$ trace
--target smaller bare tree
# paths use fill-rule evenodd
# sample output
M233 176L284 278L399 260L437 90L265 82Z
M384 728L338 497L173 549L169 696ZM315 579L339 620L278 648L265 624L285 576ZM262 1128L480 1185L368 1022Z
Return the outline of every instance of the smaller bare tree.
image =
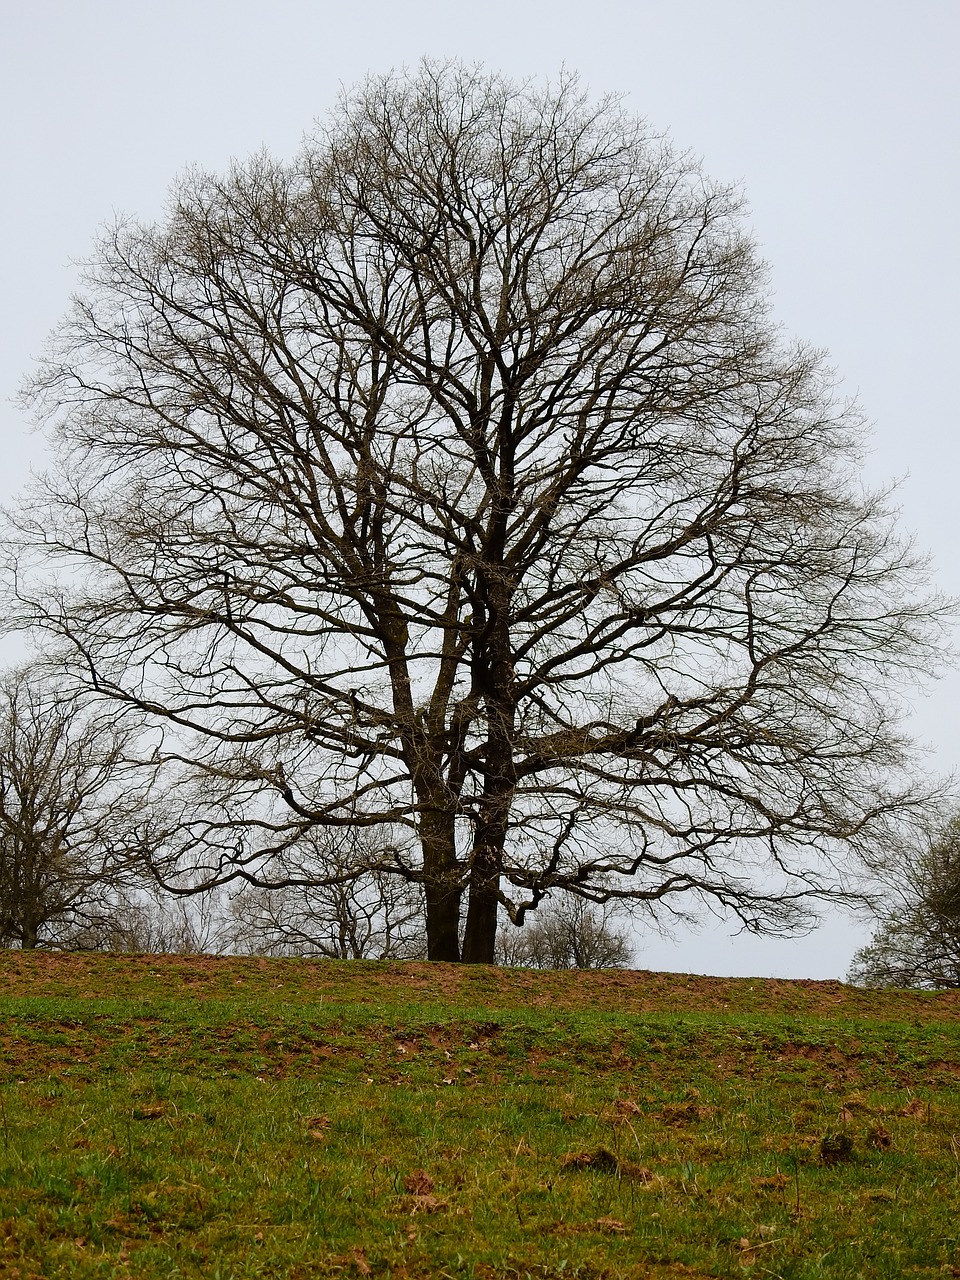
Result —
M117 886L136 864L150 842L152 819L145 798L150 785L141 775L134 784L135 768L129 749L137 728L115 708L59 686L52 669L36 665L14 669L0 683L0 945L8 947L70 946L78 933L97 927L115 911Z
M900 850L887 898L886 908L871 942L855 954L848 977L849 982L862 986L943 989L960 987L960 812L940 822L919 848Z
M634 958L628 931L618 922L610 903L597 904L578 897L566 896L557 902L547 905L530 924L519 930L501 930L498 936L496 963L509 966L543 969L595 969L628 967Z
M336 833L313 832L304 839L310 849L305 862L323 869L320 881L275 886L247 885L234 895L231 905L232 925L227 949L243 953L268 955L317 955L343 959L401 959L426 958L424 901L421 887L378 867L378 858L369 834L358 828L346 828Z
M140 883L133 883L104 898L97 911L85 910L77 930L64 941L70 949L145 954L222 954L231 951L232 934L229 907L222 892L213 891L189 897L175 896L144 880Z

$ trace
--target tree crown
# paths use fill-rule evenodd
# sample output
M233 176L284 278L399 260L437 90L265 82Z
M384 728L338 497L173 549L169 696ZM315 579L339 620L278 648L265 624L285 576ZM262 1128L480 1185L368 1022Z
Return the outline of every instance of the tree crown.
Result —
M862 495L854 475L863 419L836 395L821 355L784 340L769 318L762 265L744 228L739 193L715 184L611 100L592 105L571 78L548 90L453 64L425 64L417 74L375 78L353 92L289 165L260 154L223 177L192 173L177 187L164 225L119 224L107 234L35 388L63 465L44 485L39 517L23 511L19 586L25 617L57 633L103 693L141 707L169 727L170 753L195 779L188 846L213 878L240 874L272 884L324 878L299 855L312 828L355 825L388 832L374 867L424 884L432 955L459 956L460 902L468 901L465 954L489 960L500 907L518 924L554 888L664 904L685 893L710 896L756 928L793 927L810 896L844 893L841 850L875 851L896 815L920 802L891 689L938 659L938 604L917 594L923 567L896 533L881 497ZM80 567L80 575L39 585L51 561Z

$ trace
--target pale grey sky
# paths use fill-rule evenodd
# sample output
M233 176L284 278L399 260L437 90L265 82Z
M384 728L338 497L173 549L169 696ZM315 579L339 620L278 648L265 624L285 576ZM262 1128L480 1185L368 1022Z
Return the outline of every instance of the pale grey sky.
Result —
M956 225L960 197L960 0L589 0L484 0L484 4L324 0L153 0L4 0L0 30L0 167L8 194L0 212L0 427L3 449L0 498L12 494L38 458L38 445L10 398L66 303L75 278L72 262L86 254L99 225L117 212L159 217L170 182L189 164L218 169L262 146L289 156L314 119L333 105L340 85L430 56L478 61L517 77L554 75L564 66L578 71L592 93L621 92L628 107L703 159L707 172L719 180L742 180L751 205L753 229L772 268L775 312L786 330L830 351L835 366L876 425L870 481L905 477L900 496L904 524L933 555L936 579L943 591L960 596L956 516L960 252ZM637 962L645 967L719 973L841 977L864 934L864 925L834 917L813 937L797 942L733 939L724 925L667 941L648 938ZM951 675L915 705L914 732L931 747L931 771L960 770L960 675Z

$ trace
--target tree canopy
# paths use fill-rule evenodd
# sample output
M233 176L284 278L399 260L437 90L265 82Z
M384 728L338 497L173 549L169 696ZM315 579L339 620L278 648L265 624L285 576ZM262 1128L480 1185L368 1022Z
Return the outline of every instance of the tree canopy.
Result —
M665 910L699 896L760 930L796 928L812 900L844 893L850 858L874 856L891 826L922 799L898 725L896 690L937 660L937 604L922 596L920 565L896 532L882 498L860 492L861 414L837 395L822 354L785 340L768 313L764 267L744 226L742 200L609 99L593 104L571 77L545 89L454 64L424 64L417 72L372 79L350 93L289 164L260 153L223 176L191 172L176 186L162 224L121 221L104 235L31 393L52 434L56 463L18 514L17 617L53 635L63 659L103 696L140 709L165 731L161 755L186 787L181 831L160 871L170 884L244 879L273 888L333 884L372 871L421 886L431 958L492 961L498 913L518 924L550 893ZM362 831L355 863L317 861L323 829Z

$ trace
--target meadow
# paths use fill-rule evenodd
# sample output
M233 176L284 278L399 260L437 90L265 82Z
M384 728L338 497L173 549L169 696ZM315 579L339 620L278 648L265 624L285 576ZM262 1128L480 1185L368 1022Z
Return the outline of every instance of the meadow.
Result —
M833 983L700 978L639 972L551 973L437 965L187 957L51 955L0 953L0 1278L62 1277L119 1280L367 1277L523 1278L960 1276L960 993L868 992Z

